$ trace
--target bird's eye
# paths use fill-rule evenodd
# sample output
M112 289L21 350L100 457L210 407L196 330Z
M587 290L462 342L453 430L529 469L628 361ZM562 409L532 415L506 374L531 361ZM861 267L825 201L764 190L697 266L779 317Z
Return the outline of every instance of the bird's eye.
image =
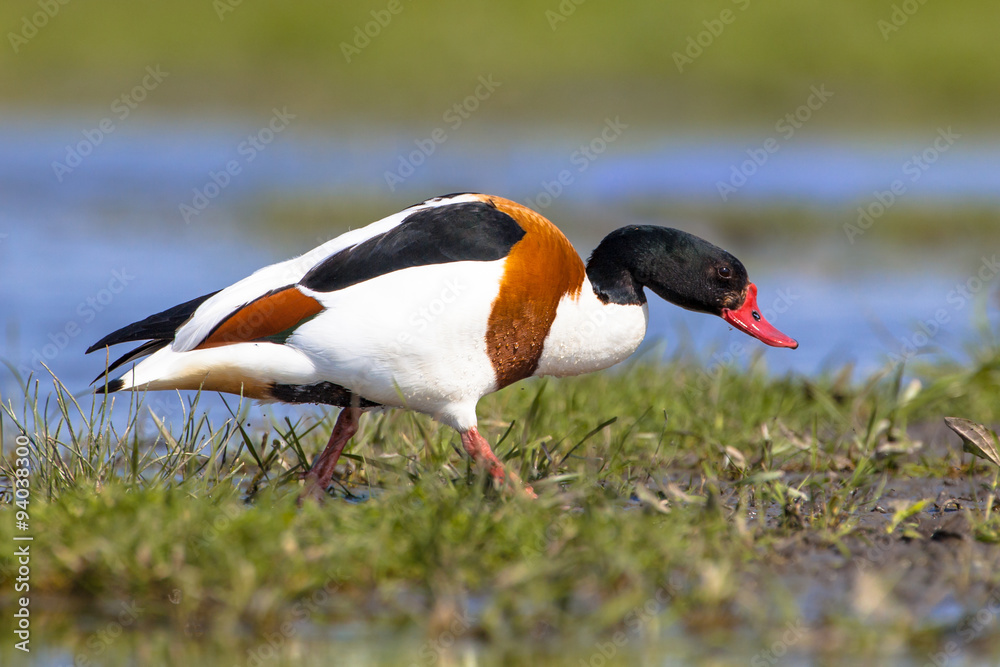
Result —
M718 273L720 277L727 279L731 277L732 273L731 269L727 266L723 266L718 268Z

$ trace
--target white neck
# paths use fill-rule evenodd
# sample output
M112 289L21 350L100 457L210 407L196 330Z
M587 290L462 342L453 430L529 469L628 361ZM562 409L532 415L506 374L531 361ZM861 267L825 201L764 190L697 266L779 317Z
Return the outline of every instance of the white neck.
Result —
M564 296L558 307L556 317L545 340L544 349L535 375L570 376L601 370L624 360L636 350L644 338L648 320L647 304L637 305L605 304L598 299L589 280L585 278L578 297Z

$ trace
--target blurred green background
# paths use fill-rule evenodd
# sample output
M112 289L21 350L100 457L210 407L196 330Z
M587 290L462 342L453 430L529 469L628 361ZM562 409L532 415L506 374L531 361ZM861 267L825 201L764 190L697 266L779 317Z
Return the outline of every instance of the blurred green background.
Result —
M986 1L925 2L748 0L695 3L513 0L505 3L399 0L394 16L388 2L334 3L311 1L260 3L219 0L45 2L7 0L0 7L8 44L0 58L0 78L4 106L100 108L131 85L145 66L158 63L171 73L171 82L149 105L165 112L199 116L265 110L278 103L296 108L314 124L354 121L419 122L423 114L437 115L446 103L465 96L478 75L492 74L504 83L503 95L481 112L490 121L564 125L589 122L595 109L608 108L648 127L750 128L771 123L799 104L810 84L824 83L838 94L837 106L817 121L824 129L875 134L938 124L993 126L1000 100L997 76L1000 65L1000 5ZM392 17L349 62L343 50L373 18L372 13ZM24 44L9 35L25 35L24 22L50 4L59 10ZM680 70L673 54L698 51L687 40L713 28L720 34L701 38L703 52ZM731 22L722 24L722 12L731 12Z

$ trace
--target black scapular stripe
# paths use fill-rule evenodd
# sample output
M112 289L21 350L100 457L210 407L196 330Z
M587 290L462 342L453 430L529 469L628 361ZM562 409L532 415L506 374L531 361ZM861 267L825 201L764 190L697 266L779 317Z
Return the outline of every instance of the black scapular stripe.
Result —
M88 354L98 349L124 342L147 340L161 340L172 341L178 328L186 322L200 305L219 291L196 298L168 309L122 328L106 336L86 350Z
M441 206L415 212L391 230L334 254L313 268L305 275L300 284L309 289L322 292L336 291L394 271L417 266L463 261L494 261L507 256L513 246L526 234L514 218L485 202L470 202Z

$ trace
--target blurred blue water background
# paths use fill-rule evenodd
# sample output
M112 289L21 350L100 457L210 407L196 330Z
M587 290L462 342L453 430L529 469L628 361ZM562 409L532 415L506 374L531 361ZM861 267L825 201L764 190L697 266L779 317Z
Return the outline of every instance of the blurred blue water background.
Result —
M263 265L295 255L344 230L335 225L319 234L267 216L268 201L368 202L375 215L349 222L355 228L424 198L453 191L484 191L538 204L580 144L592 138L568 132L525 133L512 126L442 144L392 190L384 177L414 151L421 131L288 128L250 160L237 149L260 122L198 123L164 120L129 125L105 137L71 172L57 174L52 165L83 138L78 121L20 119L7 121L0 134L0 267L1 357L10 366L0 381L4 401L20 395L17 374L44 373L43 362L73 391L84 391L104 362L100 355L83 356L86 347L113 329L234 282ZM653 298L648 343L660 343L652 354L695 353L709 370L721 363L747 364L759 356L771 372L811 375L853 364L863 374L883 367L890 358L911 353L961 355L962 345L976 338L975 319L997 324L996 273L990 269L994 248L975 248L959 254L940 247L916 255L860 237L850 244L840 224L814 233L814 241L792 244L783 239L755 239L751 248L728 247L745 262L760 291L760 304L774 324L801 342L797 352L767 348L713 318L689 313ZM596 159L541 210L569 234L584 258L604 233L629 222L651 222L689 229L725 246L697 217L654 220L629 213L629 202L685 200L720 205L719 186L761 141L750 136L627 136ZM900 176L902 165L933 142L933 134L880 142L831 140L790 142L768 158L727 201L730 207L768 202L853 211ZM908 206L954 202L1000 203L1000 143L966 141L956 144L903 195ZM200 213L185 221L182 209L233 159L241 168ZM572 218L577 210L607 222L579 227Z

